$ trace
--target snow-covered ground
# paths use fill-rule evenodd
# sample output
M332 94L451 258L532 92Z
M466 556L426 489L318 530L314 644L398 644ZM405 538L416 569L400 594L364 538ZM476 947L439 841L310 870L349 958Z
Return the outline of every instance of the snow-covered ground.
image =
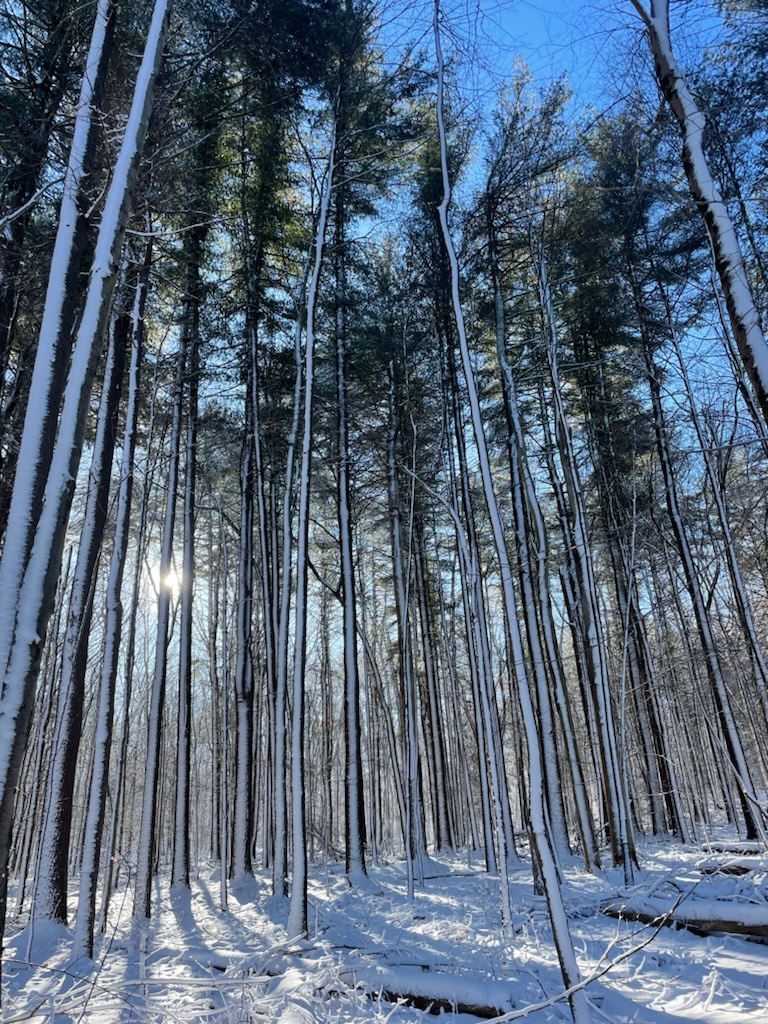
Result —
M544 900L534 895L527 865L511 871L513 926L507 935L500 932L498 883L474 864L458 857L433 860L412 904L407 900L404 864L396 863L371 870L371 891L350 891L338 864L313 865L310 886L310 936L307 942L285 944L286 907L270 898L267 876L230 894L228 911L221 911L216 868L202 865L190 892L173 892L160 880L154 917L142 936L131 931L131 887L116 894L110 931L97 953L97 964L67 962L67 932L49 928L10 933L3 959L3 1021L42 1021L99 1024L184 1021L250 1024L267 1021L288 1024L372 1022L402 1024L435 1020L423 1009L386 998L398 991L472 1005L498 1006L534 1024L569 1020L566 1008L552 1004L524 1013L526 1008L549 1002L561 989ZM722 920L739 916L768 926L768 857L685 849L673 844L651 844L641 849L642 867L632 894L621 890L618 872L585 875L576 864L566 870L565 900L583 973L603 973L588 987L596 1024L768 1024L768 945L722 932L701 936L685 930L617 920L601 913L607 903L634 899L633 907ZM446 1024L467 1024L478 1016L444 1010L439 1018ZM713 869L734 862L753 869L745 874L723 874Z

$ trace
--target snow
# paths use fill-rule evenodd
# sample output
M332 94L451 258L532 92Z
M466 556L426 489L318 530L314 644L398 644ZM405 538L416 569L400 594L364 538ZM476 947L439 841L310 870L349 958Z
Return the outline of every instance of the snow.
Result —
M288 943L285 925L286 902L270 898L271 873L261 871L248 891L234 892L227 911L220 910L218 864L201 863L190 891L170 888L165 870L157 884L157 909L138 933L130 917L132 879L115 894L107 936L99 937L94 961L68 962L70 934L58 925L10 933L3 959L3 1019L110 1024L120 1021L313 1024L424 1023L434 1019L425 1009L396 1000L399 992L452 1003L496 1006L534 1024L552 1024L569 1019L565 1004L552 1003L563 985L544 901L533 893L528 865L510 866L512 928L503 934L499 926L498 881L482 871L479 855L468 868L466 854L432 858L440 874L427 878L408 902L406 867L402 861L371 867L371 887L350 891L341 862L313 863L309 876L309 939ZM682 847L671 842L646 844L636 887L624 892L620 870L587 876L574 861L565 867L564 900L582 976L594 978L586 988L595 1021L613 1024L764 1024L768 1019L768 945L725 933L698 935L688 931L615 920L601 912L610 900L649 904L663 913L688 906L725 917L729 908L738 907L737 916L765 919L768 912L768 858ZM714 866L736 861L753 868L747 875L706 874ZM438 1014L442 1024L468 1024L479 1017L445 1008Z
M677 63L670 36L669 0L651 0L650 15L638 0L631 0L648 28L660 82L666 94L683 132L684 148L690 166L687 171L692 193L704 216L727 302L732 324L743 359L748 368L752 364L750 377L759 383L763 398L768 392L768 347L749 282L733 221L708 165L704 147L705 116L698 106Z
M64 186L39 339L28 399L29 408L39 411L40 415L26 421L22 435L0 569L0 589L4 596L0 611L0 672L5 673L10 659L14 632L18 632L21 642L29 646L39 642L34 629L30 631L24 617L17 615L31 533L35 525L31 518L45 439L42 430L51 399L59 331L67 298L65 284L75 239L78 195L85 174L93 109L93 92L104 51L107 26L111 4L108 0L99 0L81 89ZM13 685L7 690L7 681L3 687L0 711L0 746L4 759L0 768L3 787L8 769L5 759L11 752L15 724L23 696L23 685Z

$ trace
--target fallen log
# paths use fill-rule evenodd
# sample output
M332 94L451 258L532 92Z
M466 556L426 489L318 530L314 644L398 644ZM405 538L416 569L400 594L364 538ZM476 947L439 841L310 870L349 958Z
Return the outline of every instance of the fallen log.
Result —
M380 996L394 1002L399 1001L418 1009L437 1014L443 1011L468 1014L484 1019L490 1019L510 1012L516 1008L511 996L512 983L492 979L434 972L408 966L394 968L373 965L356 967L342 972L341 976L370 996Z
M766 853L766 848L765 844L755 841L742 841L744 842L724 843L717 843L709 844L706 849L706 853L716 853L733 854L741 856L749 856L760 855Z
M743 876L757 870L756 866L739 863L729 863L717 864L713 863L699 866L698 870L703 874L710 876L715 874L734 876Z
M444 1011L469 1014L481 1019L491 1019L513 1011L517 1006L511 996L513 981L502 982L488 977L454 974L426 969L427 965L400 964L388 965L359 962L353 966L341 967L329 986L327 977L318 977L316 983L318 993L330 994L344 991L345 987L356 989L369 998L383 998L392 1002L400 1002L436 1015ZM296 988L297 980L304 976L309 980L318 969L318 963L292 955L280 957L262 968L262 973L278 982L273 994L279 992L282 986L288 991Z
M673 907L663 899L649 897L644 899L636 899L626 903L612 901L601 908L602 913L615 918L653 925L679 926L698 934L709 934L713 932L723 932L762 941L768 940L768 906L730 903L720 900L685 900Z

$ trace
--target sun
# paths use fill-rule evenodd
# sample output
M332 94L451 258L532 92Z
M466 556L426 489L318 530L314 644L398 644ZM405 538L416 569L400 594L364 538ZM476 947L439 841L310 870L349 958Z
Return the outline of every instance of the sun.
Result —
M170 590L175 596L181 591L181 583L182 581L181 574L172 566L169 571L162 577L161 582L164 587Z
M170 591L173 596L178 596L181 590L182 580L181 574L173 565L166 574L162 574L160 565L156 563L150 567L150 574L153 586L155 591L166 590Z

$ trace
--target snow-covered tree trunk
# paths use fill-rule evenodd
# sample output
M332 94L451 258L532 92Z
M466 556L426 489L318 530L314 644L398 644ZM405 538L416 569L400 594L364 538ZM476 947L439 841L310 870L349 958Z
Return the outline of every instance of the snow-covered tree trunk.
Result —
M182 411L187 348L187 331L182 327L178 353L172 421L169 441L167 490L160 555L155 652L150 694L146 756L134 899L134 918L148 918L151 913L151 886L155 838L160 759L167 672L169 629L173 591L173 538L176 514L182 422Z
M102 933L106 932L113 890L122 862L120 848L126 825L123 815L126 798L127 781L130 776L129 751L133 719L137 717L134 705L134 677L137 673L137 644L140 630L139 613L142 596L142 581L150 520L150 500L153 489L154 469L158 460L156 455L153 462L145 461L143 469L142 492L135 529L135 550L128 608L124 624L125 639L120 644L118 661L124 681L119 731L117 742L112 785L109 798L110 810L109 829L106 844L109 855L106 859L98 927ZM155 365L151 392L149 422L146 433L146 452L152 452L155 433L155 414L157 402L159 361ZM152 228L149 216L146 223ZM135 793L135 777L132 783Z
M21 148L9 162L3 184L4 213L0 238L0 376L5 380L18 303L17 277L22 266L23 248L32 207L41 194L40 182L56 111L62 99L61 76L56 74L56 64L67 42L66 4L62 2L52 12L38 67L29 67L29 77L37 72L36 106L34 131L30 124ZM25 25L25 34L19 42L26 48L30 43ZM4 382L0 388L0 402L5 403Z
M427 719L429 726L430 771L433 781L435 848L441 850L452 847L448 792L449 784L440 697L442 688L439 684L432 614L432 605L427 576L423 534L423 526L418 509L414 535L414 562L416 590L421 628L421 636L426 687Z
M91 274L71 358L57 435L46 482L43 503L27 565L10 566L9 593L0 628L0 665L3 675L0 728L0 914L4 913L8 855L15 787L28 730L43 641L51 612L94 380L110 308L139 159L142 152L152 105L154 87L161 63L169 15L169 0L157 0L118 157L107 194L93 257ZM25 478L39 473L37 460L33 457L25 470ZM31 401L28 419L39 417L41 407ZM18 554L7 542L4 550ZM52 278L62 268L52 267Z
M500 567L507 625L514 644L513 653L521 707L528 748L529 789L532 850L538 860L565 988L570 989L581 980L564 908L557 865L546 820L543 792L543 775L533 703L519 635L516 601L512 584L512 571L495 491L476 381L469 348L459 290L459 267L448 222L448 210L451 194L447 154L447 136L444 117L444 61L441 43L439 0L435 1L433 27L438 69L437 113L443 187L443 197L438 209L443 237L451 268L451 295L470 407L472 426L478 453L484 493ZM575 1024L590 1024L592 1016L584 991L580 989L569 996L569 1003Z
M294 336L294 356L295 372L291 427L288 442L281 511L282 535L275 691L274 744L274 807L273 894L283 897L287 895L287 802L286 769L286 702L289 666L289 644L293 549L292 522L296 453L301 417L302 375L303 360L301 340L302 336L302 313L306 301L311 262L308 258L305 264L304 275L298 292Z
M752 664L760 700L768 721L768 666L757 631L748 590L737 553L723 489L715 461L715 456L707 439L698 409L694 392L678 337L671 318L671 310L667 309L672 345L679 367L694 428L701 450L722 536L724 550L739 620Z
M217 503L219 526L219 542L221 551L223 584L221 588L221 661L222 665L221 680L221 704L220 721L213 724L220 731L220 755L221 759L219 785L220 818L219 823L220 875L220 906L223 911L227 910L228 902L227 880L229 872L230 848L230 826L228 806L229 783L228 778L229 725L228 700L230 681L229 657L228 596L229 558L223 512L219 503Z
M455 526L462 584L464 609L468 632L468 649L474 652L475 667L471 669L476 732L478 737L479 767L486 839L486 861L489 872L498 873L502 928L510 926L512 913L509 886L509 862L516 857L509 805L506 768L494 686L486 616L483 580L472 519L469 538L463 526L455 502L448 507ZM470 508L471 503L465 490L465 507ZM491 803L494 812L491 822ZM483 787L488 795L482 795Z
M711 686L717 712L717 717L731 770L735 773L743 818L749 839L764 838L765 833L760 808L731 704L730 697L713 631L708 607L702 590L678 496L676 477L669 448L668 432L662 403L658 369L655 363L647 340L644 354L653 409L656 440L664 480L666 501L677 549L683 566L685 579L704 655L707 675Z
M468 473L465 430L460 407L458 377L450 339L445 346L446 364L443 375L443 403L446 432L452 429L447 421L451 421L456 444L447 447L447 457L451 507L459 508L459 492L463 509L463 528L466 533L470 554L469 558L459 558L458 562L472 693L472 701L477 747L484 848L487 871L492 875L498 873L498 861L495 849L489 778L489 760L493 755L493 737L487 735L485 721L482 711L481 688L487 687L486 676L491 670L488 652L487 623L485 617L483 601L477 602L474 593L475 585L468 573L473 560L478 561L477 548L478 544L472 490ZM454 466L454 447L459 466ZM456 527L458 540L461 534L458 523Z
M455 646L452 642L452 632L448 625L446 601L442 599L442 592L438 590L440 598L440 620L445 657L445 664L448 680L448 701L453 721L453 727L448 733L448 738L455 741L454 759L456 763L455 803L452 820L454 824L454 840L460 843L462 836L458 823L462 822L464 840L471 849L479 849L480 841L475 810L473 792L469 774L469 762L463 730L460 726L461 718L456 667Z
M705 115L698 105L677 62L671 41L669 10L669 0L651 0L648 10L640 0L631 0L647 28L659 86L679 125L683 140L683 164L693 198L705 222L733 333L745 368L764 418L768 421L768 346L750 284L735 227L706 158L704 146L705 128Z
M496 332L496 351L501 371L503 400L507 425L507 443L520 584L527 641L536 687L538 721L549 818L553 841L559 855L570 854L562 792L560 760L557 747L553 706L538 618L544 619L549 608L542 600L548 588L544 586L539 593L534 593L534 580L539 578L534 569L529 516L540 512L538 499L529 477L524 434L518 408L516 386L506 353L505 316L498 261L496 231L492 211L489 207L486 217L491 275L494 289ZM586 823L584 800L577 792L582 828ZM579 775L578 765L571 764L574 781ZM576 751L570 741L567 748L570 757ZM550 663L550 672L556 671L556 659Z
M16 837L16 864L10 869L18 880L14 910L14 917L18 920L27 897L29 872L39 845L40 804L45 792L46 779L44 769L49 753L51 726L61 669L59 645L47 644L40 675L43 685L37 692L36 727L32 747L34 752L24 766L19 784L20 792L28 794L26 801L16 806L16 820L23 823L23 831L20 839ZM73 550L70 545L60 577L50 633L52 637L60 637L62 619L66 609L66 596L69 592L70 573Z
M492 688L489 684L492 677L487 651L480 659L485 668L478 674L478 691L475 697L478 701L485 739L486 762L480 768L490 778L496 840L501 920L502 928L506 930L511 926L512 912L509 887L509 862L514 849L511 843L511 829L505 819L505 804L508 805L506 770L498 727L498 713ZM458 530L462 556L465 562L465 577L472 582L470 613L475 635L475 645L481 650L488 644L484 621L484 614L481 610L484 600L481 581L482 576L476 550L472 552Z
M93 606L96 569L100 554L106 520L126 348L130 329L130 318L122 312L116 319L111 333L91 463L83 522L73 579L64 642L61 677L58 691L53 743L48 771L42 830L36 875L34 915L36 919L49 919L67 923L67 882L76 766L82 727L86 667Z
M307 856L305 826L304 723L304 704L308 615L307 611L309 542L309 510L312 459L315 338L315 319L319 281L325 246L326 230L334 180L336 136L334 124L316 228L314 260L307 287L304 392L301 459L298 508L295 628L294 633L295 652L293 676L293 715L291 729L291 812L293 831L292 882L287 930L290 937L302 935L307 931Z
M131 514L142 358L144 349L144 315L153 243L149 241L139 277L132 314L132 333L131 356L128 379L128 396L122 450L114 539L107 584L105 633L96 716L96 733L92 772L90 781L73 948L74 955L92 956L97 884L101 851L113 726L114 703L122 629L123 607L121 597L122 583L127 556Z
M389 362L389 384L387 461L391 551L395 594L395 604L397 625L399 678L402 696L404 751L406 768L404 789L406 806L407 838L405 850L409 898L413 899L414 879L423 877L423 861L425 854L421 792L417 703L418 699L412 653L410 611L411 545L404 549L397 462L397 446L399 430L398 397L394 361Z
M253 612L254 460L252 389L248 380L245 403L245 432L241 456L240 477L241 495L239 540L238 590L236 613L236 659L234 671L235 722L232 839L231 852L231 871L235 879L252 874L251 849L252 814L252 790L253 705L254 699L252 643Z
M345 851L347 877L352 885L366 874L360 715L360 688L357 645L357 620L353 550L347 381L348 346L346 316L346 272L344 187L337 188L335 207L335 331L338 459L337 508L341 570L341 595L343 614L344 668L345 802ZM343 165L339 164L339 173L343 174Z
M331 593L325 586L321 592L318 629L319 639L318 671L320 716L322 734L319 753L320 775L315 792L320 794L313 802L315 817L310 829L321 841L321 847L326 856L332 859L335 855L335 834L337 817L334 801L334 780L335 728L333 673L331 663L331 638L329 609Z
M181 326L176 363L175 390L169 443L167 488L160 556L155 659L150 694L146 757L133 913L136 919L148 918L151 913L151 881L155 839L160 759L167 671L170 616L173 593L173 542L177 503L183 410L190 349L196 327L196 319L190 298L191 292L188 287L182 307Z
M367 664L370 670L376 701L376 712L383 721L387 740L387 745L394 782L395 793L404 848L407 848L407 837L408 833L405 788L401 766L402 760L397 741L393 716L382 676L373 647L366 630L365 613L363 608L363 622L358 624Z
M10 503L0 510L7 537L0 566L0 592L4 595L0 612L0 672L7 665L21 580L38 520L63 392L63 385L77 310L77 287L91 203L89 188L98 136L98 123L95 115L102 103L113 42L115 14L114 0L99 0L83 75L65 177L44 308L27 403L33 414L25 418ZM0 290L0 331L12 308L1 303L13 301L15 287L10 272L13 268L5 262ZM9 488L12 470L8 451L3 468L3 483ZM8 244L18 232L15 222L2 232ZM60 32L54 32L57 46L63 43ZM7 344L8 338L0 339L0 346ZM5 376L5 352L1 360ZM5 326L10 330L10 319Z
M497 347L508 414L511 473L515 495L515 514L518 532L523 537L519 542L519 559L521 570L521 589L526 601L526 627L529 635L536 633L531 648L535 670L551 676L554 701L557 708L564 740L577 815L577 823L586 865L599 864L599 860L580 756L575 734L570 697L566 688L550 593L548 539L543 515L530 468L519 412L514 379L504 348L499 344L504 334L497 334ZM549 793L549 810L553 831L565 830L564 819L558 824L558 815L553 813L553 800L561 797L560 787ZM570 852L566 834L555 846L561 854ZM547 763L546 747L543 755Z
M6 669L15 632L19 595L39 513L51 452L52 436L62 397L62 385L70 341L70 334L76 311L74 290L75 278L79 271L85 223L82 207L85 203L84 191L93 160L97 134L94 116L103 92L111 47L113 12L110 0L101 0L98 7L81 87L72 145L70 150L29 397L28 409L33 410L26 418L20 444L19 464L22 468L14 482L2 559L0 563L0 592L3 596L0 618L0 672Z
M250 389L250 410L252 421L253 479L258 545L258 575L262 626L266 716L269 724L267 731L272 772L265 772L264 797L265 820L264 841L265 863L269 863L271 851L269 847L273 834L271 819L273 812L274 751L277 735L275 710L276 696L276 635L279 628L276 593L273 584L273 508L267 503L267 481L265 475L262 441L261 412L262 394L259 345L260 299L262 267L262 243L258 241L253 250L245 216L247 331L248 382Z
M607 653L602 626L585 502L572 437L563 399L558 362L558 333L552 303L547 264L543 251L540 247L537 254L537 281L545 340L544 348L552 383L552 392L555 416L555 433L565 485L569 515L570 550L576 571L580 612L582 618L584 650L597 723L605 802L608 811L614 861L623 867L627 884L631 883L633 852L633 843L620 768L611 697Z
M176 761L176 781L173 856L171 880L173 885L189 886L190 864L190 781L192 729L193 598L194 588L198 404L200 365L199 311L201 239L199 231L193 233L187 278L188 362L186 377L187 391L183 525L183 550L180 587L181 609L178 684L178 707Z

